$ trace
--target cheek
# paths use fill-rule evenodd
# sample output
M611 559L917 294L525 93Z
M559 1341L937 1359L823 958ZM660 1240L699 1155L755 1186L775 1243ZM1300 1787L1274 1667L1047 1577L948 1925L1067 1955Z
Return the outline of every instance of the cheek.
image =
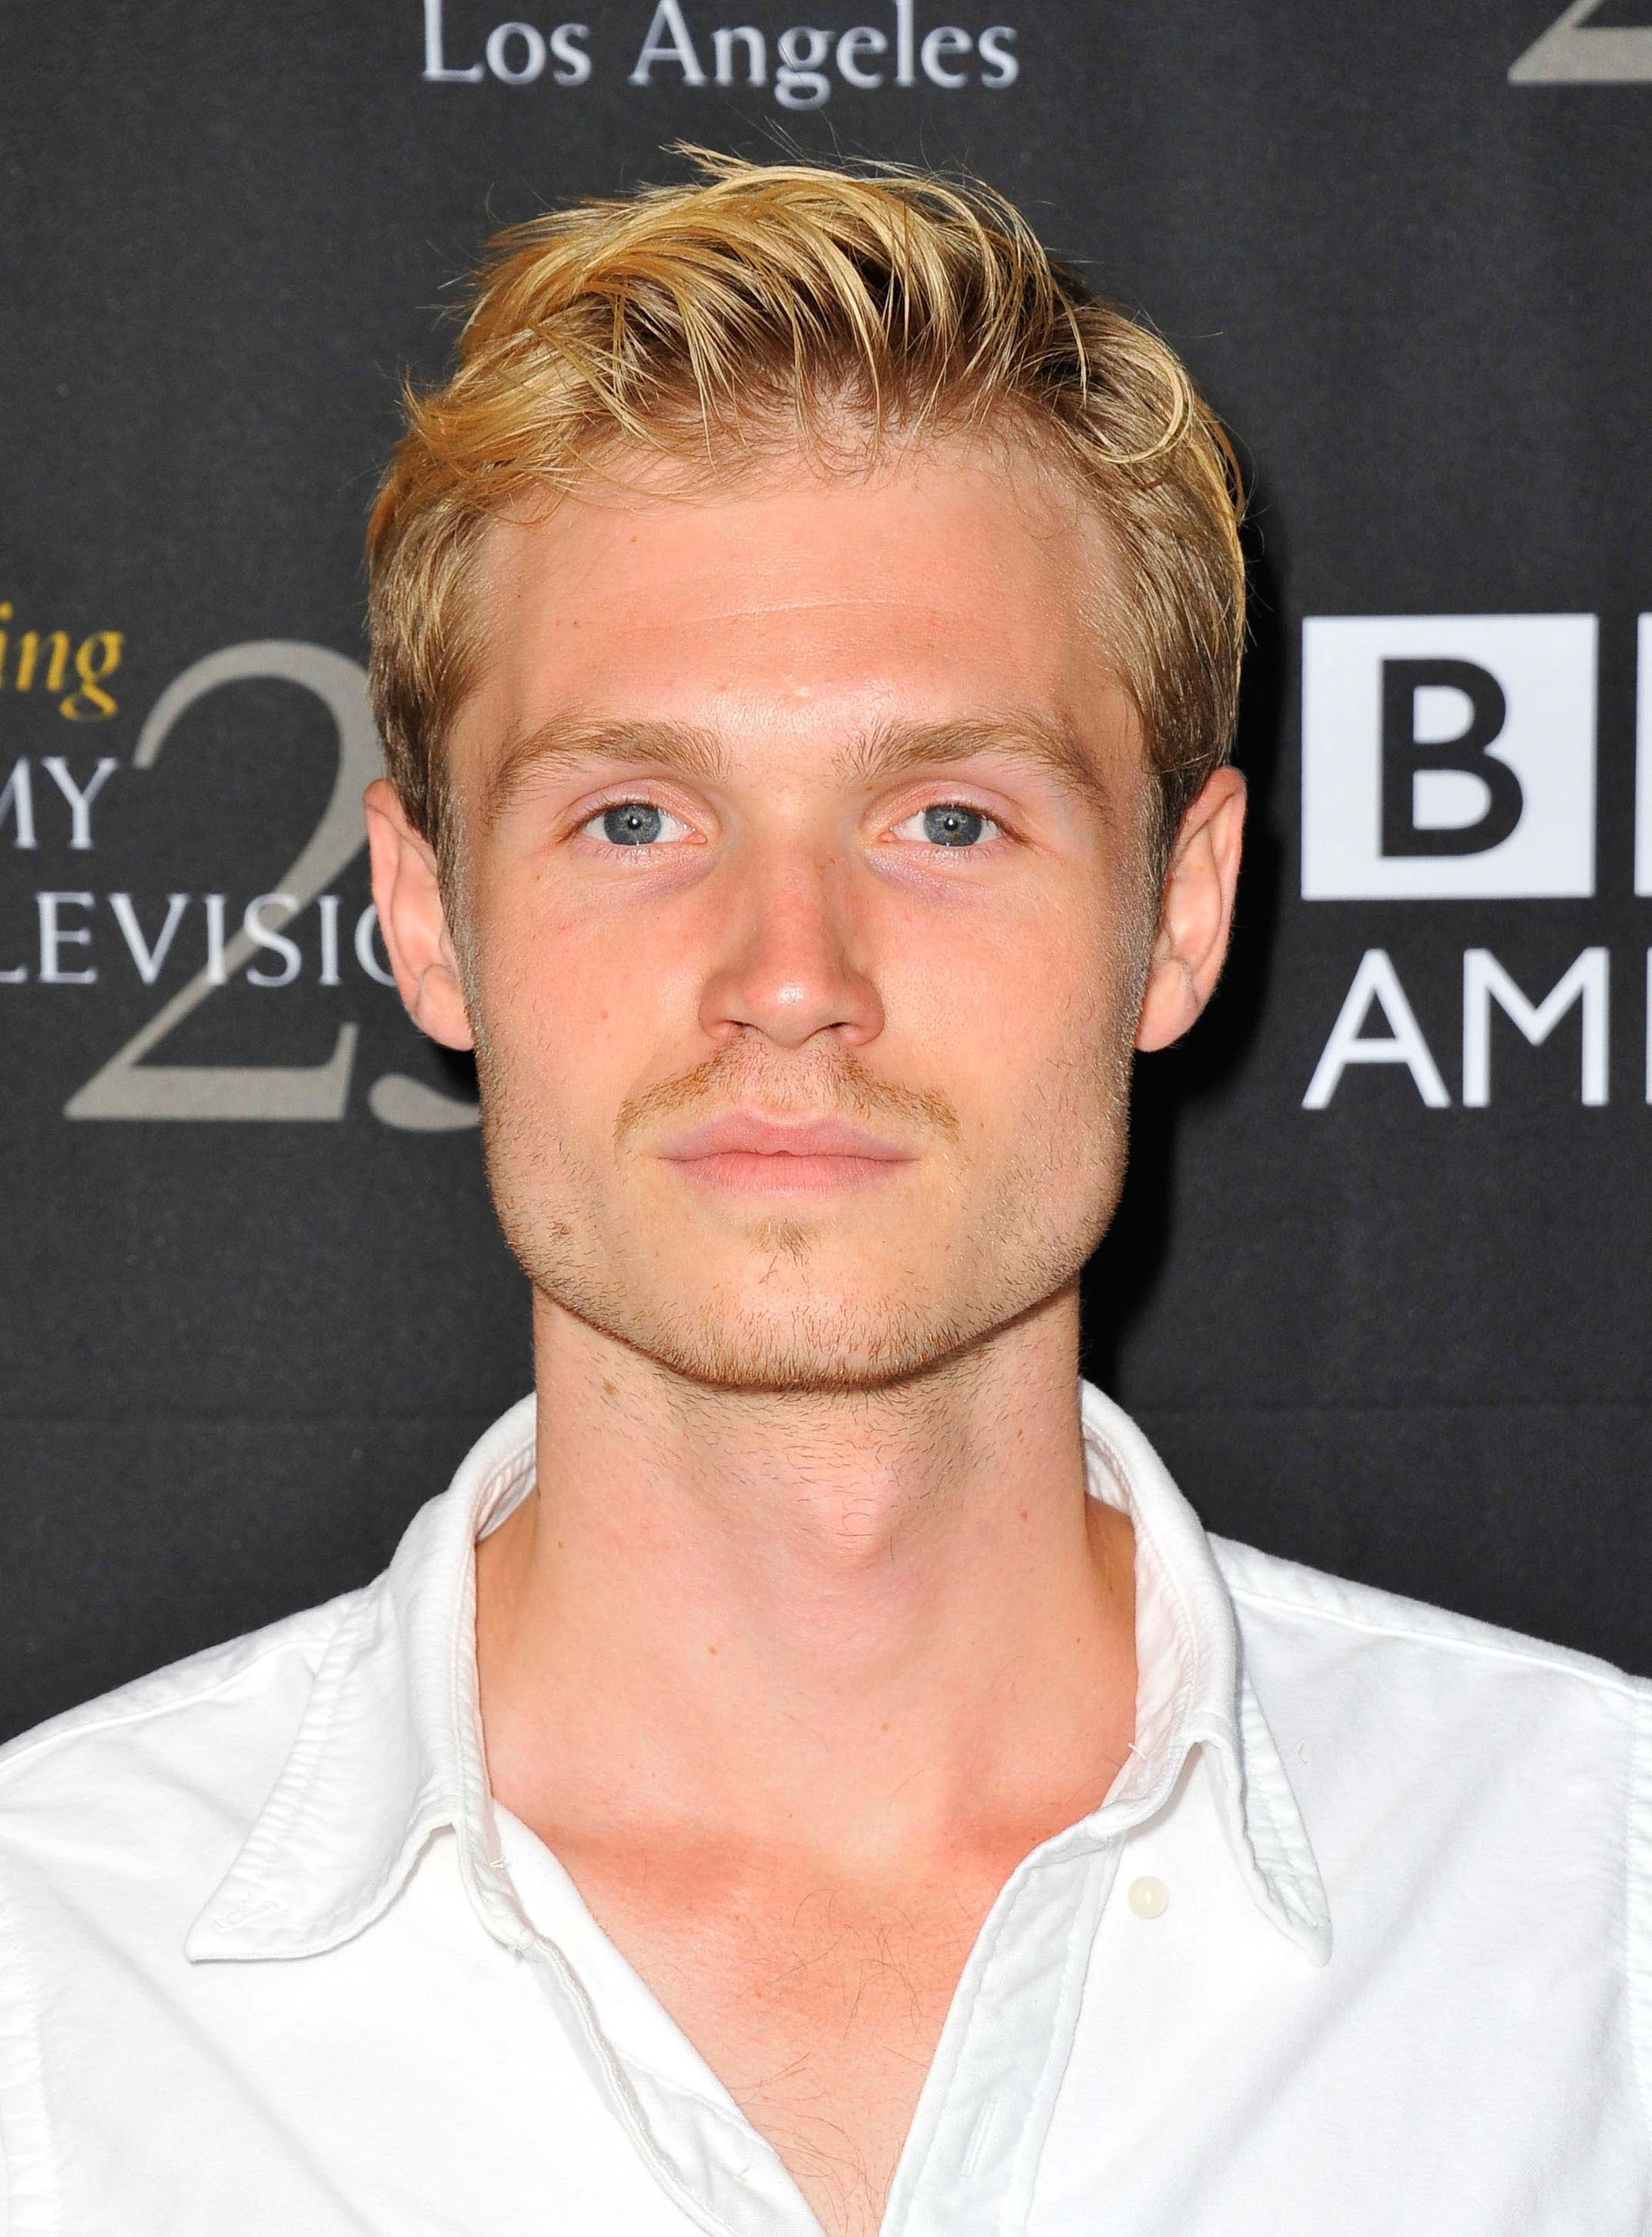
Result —
M695 1018L691 942L641 940L633 929L559 911L531 881L514 894L502 891L486 922L477 927L472 952L472 1006L497 1079L546 1106L573 1114L585 1108L598 1125L629 1092L680 1053L685 1068L696 1053L684 1049L684 1023Z
M895 967L907 980L915 1014L947 1021L961 1046L979 1051L981 1061L1006 1084L1015 1073L1029 1078L1049 1066L1086 1066L1100 1049L1109 1052L1134 1023L1132 999L1133 963L1121 923L1068 894L1050 896L1047 905L1021 922L984 925L961 940L950 927L920 955Z

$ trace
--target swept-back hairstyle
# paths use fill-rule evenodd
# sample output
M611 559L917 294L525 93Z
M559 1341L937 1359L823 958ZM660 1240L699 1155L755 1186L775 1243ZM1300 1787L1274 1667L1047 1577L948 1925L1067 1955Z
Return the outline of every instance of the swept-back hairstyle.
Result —
M1238 473L1228 442L1172 349L1049 258L1021 214L991 190L885 165L851 171L792 164L764 166L691 149L691 182L567 208L499 234L476 276L455 371L444 386L405 395L406 424L373 505L367 538L372 693L392 778L413 824L446 853L445 734L484 653L474 563L486 523L653 455L712 484L799 454L823 471L864 471L893 444L966 431L1027 441L1064 468L1105 520L1116 564L1116 586L1095 590L1116 672L1140 714L1158 782L1161 841L1232 742L1245 610Z

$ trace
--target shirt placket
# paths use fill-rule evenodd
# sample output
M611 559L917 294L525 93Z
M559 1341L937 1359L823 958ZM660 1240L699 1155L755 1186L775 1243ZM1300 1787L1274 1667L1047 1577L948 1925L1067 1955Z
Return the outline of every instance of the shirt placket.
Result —
M1092 1947L1119 1863L1119 1843L1075 1836L1028 1859L1006 1884L981 1935L961 1983L892 2187L880 2237L1019 2237L1028 2226L1037 2170L1074 2039Z
M588 2078L671 2206L705 2237L818 2237L818 2227L775 2150L734 2108L715 2104L655 2069L638 2065L611 2041L582 1973L558 1943L526 1919L500 1860L484 1869L485 1901L494 1912L493 1928L532 1971ZM561 2225L553 2213L545 2227L559 2233Z

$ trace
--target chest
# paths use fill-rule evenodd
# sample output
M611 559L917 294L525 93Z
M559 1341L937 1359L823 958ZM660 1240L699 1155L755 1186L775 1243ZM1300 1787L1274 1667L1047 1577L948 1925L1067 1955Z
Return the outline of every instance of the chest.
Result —
M578 1875L582 1893L597 1920L790 2172L829 2237L872 2237L963 1968L998 1885L969 1872L876 1893L799 1878L691 1883L669 1894L654 1877L644 1890L628 1874L587 1868Z
M1339 1941L1328 1967L1309 1967L1262 1916L1227 1860L1197 1777L1168 1817L1127 1844L1114 1874L1036 1870L976 1948L922 2123L930 2142L889 2237L1319 2237L1448 2232L1450 2237L1619 2237L1645 2222L1647 2138L1622 1998L1622 1946L1536 1834L1504 1871L1470 1838L1378 1903L1335 1823L1325 1829ZM510 1952L479 1925L450 1837L438 1836L396 1900L371 1928L311 1961L188 1963L176 1917L161 1933L108 1905L120 1942L25 1917L41 2080L0 2059L0 2120L17 2229L141 2237L443 2237L484 2229L693 2237L710 2223L757 2237L806 2237L810 2223L770 2185L728 2118L702 2118L693 2081L627 1999L637 1985L539 1844L506 1833L512 1873L545 1936L567 1954L627 2082L643 2089L647 2150L626 2134L583 2045L581 2011L541 1957ZM818 2224L857 2237L876 2226L880 2121L885 2167L900 2146L899 2039L884 2036L881 2067L846 2063L861 2039L851 1973L815 1962L784 1913L710 1886L647 1957L651 1987L743 2088L753 2126L783 2138ZM836 2043L720 2028L755 2006L797 2007L823 1977L836 1980ZM886 1983L922 1983L922 1947L883 1916L870 1945L884 2013L912 2010ZM795 1910L831 1921L814 1950L859 1954L852 1906L798 1891ZM651 2168L653 2146L684 2171L701 2211L674 2204ZM1153 1916L1132 1908L1129 1890L1149 1873L1169 1892ZM668 1976L710 1952L710 1996ZM757 1956L771 1947L741 1992L732 1955L743 1940ZM909 2032L905 2095L924 2079ZM15 2212L58 2194L59 2213ZM1108 1890L1093 1918L1085 1889Z

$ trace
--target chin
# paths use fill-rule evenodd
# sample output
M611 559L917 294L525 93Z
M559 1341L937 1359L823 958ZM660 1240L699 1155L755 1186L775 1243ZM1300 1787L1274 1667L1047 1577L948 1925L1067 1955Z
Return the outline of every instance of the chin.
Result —
M776 1211L760 1218L737 1240L680 1231L674 1247L657 1255L641 1247L636 1233L549 1217L545 1204L499 1191L495 1201L508 1244L538 1291L564 1312L694 1387L730 1394L845 1395L883 1390L944 1369L1071 1285L1094 1239L1084 1218L1051 1217L1042 1230L1003 1234L998 1221L986 1223L972 1250L929 1254L917 1237L869 1239L823 1230L819 1220Z
M909 1382L939 1368L967 1347L970 1338L932 1330L886 1332L879 1343L829 1343L812 1333L728 1330L694 1332L687 1343L666 1343L653 1351L656 1363L680 1378L705 1389L733 1393L811 1396L871 1392Z
M913 1379L955 1357L982 1333L978 1323L940 1311L926 1312L905 1299L871 1308L862 1298L851 1306L814 1301L770 1308L705 1296L696 1304L680 1297L654 1312L621 1311L606 1318L581 1311L584 1317L680 1378L705 1389L752 1394L827 1394L875 1390Z

